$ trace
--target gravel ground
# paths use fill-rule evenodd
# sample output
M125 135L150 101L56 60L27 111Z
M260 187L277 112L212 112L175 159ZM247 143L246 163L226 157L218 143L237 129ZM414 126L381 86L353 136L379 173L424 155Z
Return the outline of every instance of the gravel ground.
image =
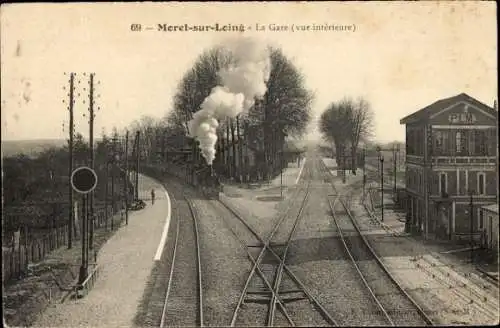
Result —
M359 196L353 203L353 213L357 214L356 220L363 229L372 232L366 235L367 239L394 276L417 302L423 307L434 322L447 325L460 324L472 324L476 325L485 324L494 324L498 322L498 289L484 290L490 283L480 282L481 278L466 279L441 261L445 256L434 257L431 250L421 243L416 242L409 238L395 236L384 231L376 221L371 220L364 214L364 210L359 204ZM487 300L486 304L482 301L485 296ZM473 303L469 302L473 298Z
M363 241L346 215L337 215L338 223L343 225L342 229L348 237L344 240L357 263L359 268L376 297L391 319L397 325L416 325L425 326L426 322L414 306L389 278L366 246Z
M210 326L229 326L235 308L246 278L251 268L251 264L247 258L246 251L230 230L223 218L226 214L221 208L216 205L214 200L203 200L199 199L194 201L197 210L200 214L199 227L201 248L202 272L202 279L204 298L204 324Z
M369 296L366 289L361 283L351 262L346 256L340 241L337 236L338 232L332 221L326 196L330 191L329 185L325 185L313 189L303 214L304 216L290 247L288 261L290 268L309 289L312 293L339 324L352 326L373 325L383 325L387 322L376 311L376 304ZM320 325L319 319L311 322L305 322L303 324Z
M195 228L195 222L190 212L189 206L186 200L180 194L175 200L177 210L179 229L178 241L174 263L172 280L167 302L165 317L165 326L195 326L199 325L199 302L198 274L196 241ZM201 215L195 207L196 215Z
M267 322L270 299L270 294L266 295L258 294L247 294L246 298L246 302L242 307L238 314L236 325L241 326L265 326ZM257 238L231 213L228 210L224 218L228 226L244 245L254 245L259 242ZM267 250L259 267L266 279L269 286L273 285L279 261ZM264 291L269 292L268 286L263 280L260 275L256 273L250 281L248 291ZM279 305L277 305L274 318L274 326L291 326L283 313ZM284 274L281 286L281 290L287 290L296 289L296 287ZM248 250L252 255L256 259L262 248L249 247ZM274 249L278 254L282 254L282 247L275 247ZM291 309L287 308L288 315L292 316ZM232 203L227 205L234 210ZM285 299L285 294L280 296Z
M333 192L323 179L317 168L318 163L312 162L312 168L304 168L303 176L304 180L312 180L310 186L311 194L296 235L293 239L287 258L287 262L290 268L307 287L310 291L341 325L385 325L386 321L379 315L375 302L370 298L365 287L361 283L352 264L343 251L336 236L336 230L331 223L330 212L327 205L325 195ZM311 304L307 301L299 300L294 302L287 303L287 309L297 325L314 326L325 326L326 322L317 311L311 311ZM297 200L304 196L303 191L292 203L291 214L285 221L274 241L282 242L287 238L292 227L301 202ZM261 223L244 214L258 211L256 201L249 197L248 203L238 202L239 212L249 219L253 223ZM283 279L282 290L297 288L284 273ZM246 312L261 317L266 313L266 308L252 308L252 312ZM260 226L258 231L269 230L270 224L264 228ZM284 324L284 319L277 317L279 324ZM234 203L232 197L224 200ZM287 203L283 202L282 209L286 208ZM254 325L263 325L261 320Z

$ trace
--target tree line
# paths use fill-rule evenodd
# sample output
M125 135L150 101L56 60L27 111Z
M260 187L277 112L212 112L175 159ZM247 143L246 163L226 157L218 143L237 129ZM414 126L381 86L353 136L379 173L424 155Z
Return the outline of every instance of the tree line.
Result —
M267 91L262 99L255 99L255 103L246 114L232 119L226 119L219 122L216 157L213 167L218 175L239 180L249 180L267 179L278 174L282 169L281 152L288 136L301 137L305 132L311 116L310 112L313 95L305 86L304 76L279 48L269 47L271 67L269 77L266 83ZM200 108L206 97L210 95L212 89L221 84L219 72L232 63L231 54L222 45L205 51L199 55L192 68L187 71L179 82L172 109L160 120L146 115L133 123L128 129L133 132L140 131L140 142L141 156L146 159L165 158L165 152L178 150L187 144L183 142L189 133L187 123ZM197 152L196 147L191 147L200 168L206 164ZM255 157L255 165L248 168L248 158L250 151ZM256 173L263 172L262 176Z
M3 180L3 232L13 231L23 227L38 229L52 228L67 224L69 209L69 174L68 170L69 148L68 145L59 148L53 147L45 150L33 157L19 154L2 158ZM124 143L116 129L110 138L103 133L101 140L95 141L95 163L94 167L98 177L98 183L94 192L95 198L99 208L108 201L108 206L115 206L115 211L119 206L119 200L123 198L124 188L124 179L120 169L123 165L123 155L113 161L113 148L117 154L123 154ZM89 145L82 135L77 133L74 137L73 144L73 156L75 167L88 164L89 156ZM114 186L110 186L113 177Z

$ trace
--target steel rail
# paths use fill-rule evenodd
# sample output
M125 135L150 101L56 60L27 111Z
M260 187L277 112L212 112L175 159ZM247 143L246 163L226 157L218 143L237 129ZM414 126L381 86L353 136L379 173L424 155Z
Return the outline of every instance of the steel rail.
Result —
M276 275L274 286L274 292L271 301L269 309L268 318L268 326L273 326L276 306L276 297L279 293L286 257L292 239L295 234L296 229L302 217L302 213L307 203L309 196L310 192L308 183L306 191L306 194L303 200L295 221L291 231L288 237L286 244Z
M345 250L354 266L357 272L363 283L369 292L371 296L390 324L391 326L395 326L395 324L383 306L378 299L366 280L351 252L348 247L344 237L344 233L339 224L336 217L334 207L335 203L340 197L338 195L334 202L333 206L327 197L327 201L331 210L333 220L338 231L340 239L343 245ZM340 203L343 204L341 200Z
M180 225L178 211L179 213L179 209L177 207L176 211L177 215L177 219L176 232L173 251L172 254L171 270L170 270L167 290L165 298L160 322L160 327L163 328L165 325L167 309L168 300L171 288L174 268L175 266L176 254L177 250L178 240ZM172 194L170 197L175 201L175 198Z
M233 313L233 315L230 326L234 327L237 317L239 311L246 295L250 282L256 270L256 267L260 265L264 256L266 248L269 248L269 243L281 224L287 216L287 215L291 210L293 202L289 204L291 205L287 209L285 213L278 221L269 235L266 240L260 240L263 244L262 248L250 272L246 281L242 292L239 299L236 307ZM299 195L301 189L300 188L296 193L295 197Z
M198 314L200 327L203 327L203 295L202 274L201 269L200 246L199 238L198 221L198 217L197 213L194 209L194 204L188 199L186 195L183 195L189 207L193 220L194 229L195 233L195 237L197 258L197 268L198 284L199 306L199 312Z
M417 310L418 312L427 324L433 326L434 324L433 322L425 312L415 301L404 289L396 280L376 253L362 233L351 213L345 204L340 200L341 204L345 210L349 218L363 242L370 252L378 264L397 288L410 302ZM331 176L333 175L331 173L321 159L322 166L327 173ZM331 183L330 183L333 189L336 191L336 187ZM392 325L394 325L391 318L390 320ZM332 207L332 209L332 215L334 212ZM377 299L377 303L380 304L378 300ZM330 201L329 203L331 208ZM336 198L339 199L340 197Z
M316 307L324 318L328 321L335 326L340 326L336 321L320 303L316 297L311 294L311 293L305 285L289 268L285 263L284 268L287 273L294 281L303 291L307 297ZM263 243L263 239L248 222L244 219L242 215L227 205L223 202L219 200L219 202L232 213L257 239ZM279 260L280 256L271 248L267 248L275 258Z
M246 241L243 241L241 237L239 237L233 229L229 227L230 230L237 240L243 245L248 256L248 257L254 266L256 262L256 261L253 257L248 248L245 242ZM256 265L256 270L258 275L259 275L266 285L266 286L274 296L274 291L271 285L260 268ZM295 325L292 319L286 310L284 304L279 296L278 297L278 304L283 312L289 323L293 326L295 326ZM226 207L225 207L223 203L219 201L216 202L220 203L226 210L230 210ZM215 204L211 203L210 204L215 208ZM227 222L223 216L223 220Z
M412 304L417 310L427 324L433 326L434 324L430 318L420 306L416 302L397 281L379 257L361 232L361 231L348 208L341 202L345 209L350 219L361 238L379 265L394 284L402 293Z
M197 274L198 280L197 285L199 300L198 299L199 305L198 320L201 327L203 327L203 307L202 286L201 265L199 237L198 229L197 224L197 216L194 210L191 202L186 195L183 195L185 200L188 205L193 221L195 235L196 255ZM174 274L173 274L175 266L176 260L179 233L180 225L180 219L179 210L177 207L176 211L177 215L177 220L176 235L174 243L174 248L172 254L172 258L171 269L169 275L169 280L166 294L163 307L160 324L160 327L165 327L168 302L169 297ZM169 196L176 202L177 201L173 195Z
M426 258L421 257L419 259L429 264L433 268L440 273L441 277L437 275L427 268L422 266L418 266L419 269L423 271L429 276L436 280L448 288L452 282L458 285L461 283L456 279L450 278L451 282L447 281L445 277L450 276L438 266L436 266L430 261ZM465 299L473 300L472 294L476 299L482 300L485 296L480 293L475 289L470 287L460 286L466 290L462 291L455 289L453 291L456 295ZM496 307L490 303L486 303L484 308L478 306L478 310L484 313L484 314L493 318L497 318ZM369 216L373 218L379 222L374 213L367 208L366 204L362 203L365 209ZM394 235L399 233L392 228L387 226L383 228L390 232ZM407 240L411 241L409 237L403 236ZM470 296L465 292L469 292L471 296ZM461 275L458 272L457 275Z

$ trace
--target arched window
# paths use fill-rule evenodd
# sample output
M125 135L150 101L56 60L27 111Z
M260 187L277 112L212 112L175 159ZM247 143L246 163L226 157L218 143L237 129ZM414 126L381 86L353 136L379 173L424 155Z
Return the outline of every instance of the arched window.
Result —
M486 194L485 176L485 173L483 172L479 172L477 178L478 176L477 182L477 186L478 194L482 195Z

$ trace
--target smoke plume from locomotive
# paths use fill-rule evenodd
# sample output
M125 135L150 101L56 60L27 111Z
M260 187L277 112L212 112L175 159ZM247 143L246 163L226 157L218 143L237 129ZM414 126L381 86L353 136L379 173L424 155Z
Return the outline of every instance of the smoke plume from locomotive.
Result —
M270 72L270 58L268 48L249 38L245 38L227 46L232 54L232 64L218 72L222 84L212 89L211 93L203 102L199 111L195 112L192 120L188 124L190 135L199 141L201 152L207 163L211 165L215 157L215 146L217 139L217 130L220 120L227 118L233 118L242 113L246 112L254 103L254 99L263 97L266 91L266 85Z

